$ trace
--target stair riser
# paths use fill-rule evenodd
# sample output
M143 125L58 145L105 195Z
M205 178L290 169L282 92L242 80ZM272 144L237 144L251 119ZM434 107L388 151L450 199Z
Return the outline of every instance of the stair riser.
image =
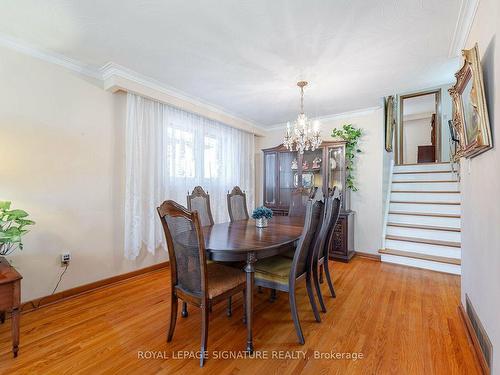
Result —
M429 164L407 165L394 165L394 172L421 172L444 171L452 171L452 166L449 162L444 164ZM456 164L454 170L458 170Z
M391 201L405 201L428 202L437 202L456 203L460 203L460 193L400 193L392 192L391 195Z
M459 191L459 186L458 182L443 182L427 183L423 182L409 183L404 183L392 182L392 190L400 190L423 191Z
M426 173L404 174L393 174L393 182L402 181L451 181L449 180L457 181L457 174L449 172L451 173Z
M459 205L448 205L430 204L416 203L418 204L404 203L390 203L390 211L407 212L421 213L434 214L444 214L459 215L461 210Z
M445 246L435 245L405 241L391 240L387 239L385 242L385 248L389 249L405 251L423 254L443 257L461 259L461 249L453 247Z
M443 227L457 228L461 228L461 223L459 218L432 217L428 216L406 215L390 214L388 217L388 222L402 223L405 224L428 225Z
M453 232L437 230L432 230L416 228L407 228L403 227L387 226L387 235L391 235L424 239L437 240L443 241L460 242L461 240L461 232Z
M459 265L455 265L443 263L424 260L410 258L385 254L381 254L381 261L396 264L425 269L459 275L461 274L461 268Z

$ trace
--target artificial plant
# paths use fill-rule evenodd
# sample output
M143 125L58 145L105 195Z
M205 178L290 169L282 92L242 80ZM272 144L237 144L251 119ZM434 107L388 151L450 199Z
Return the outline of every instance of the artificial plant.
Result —
M29 231L25 228L36 223L34 221L27 219L28 213L25 211L17 209L11 209L11 202L5 201L0 201L0 256L8 255L17 249L23 250L22 236Z
M270 219L272 218L273 214L272 210L266 207L262 206L260 207L258 207L253 211L252 216L253 219L259 219L263 218Z
M362 135L361 129L357 129L351 124L344 124L341 128L332 130L332 137L341 139L346 141L346 170L347 174L346 179L346 187L354 192L358 190L356 183L354 172L355 168L355 158L358 153L361 153L361 151L358 147L358 142Z

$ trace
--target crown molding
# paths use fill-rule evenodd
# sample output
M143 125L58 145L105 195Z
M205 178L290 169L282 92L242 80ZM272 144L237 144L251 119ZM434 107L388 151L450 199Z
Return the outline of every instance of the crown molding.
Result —
M465 48L468 37L473 24L474 19L480 0L461 0L460 6L459 13L452 40L449 51L449 57L456 57L461 55L461 51Z
M15 51L46 62L57 65L74 72L83 75L96 79L101 80L102 78L99 70L94 67L90 66L79 61L54 52L41 49L12 37L4 34L0 34L0 45Z
M164 102L201 115L260 136L264 135L266 128L259 124L200 99L181 92L158 81L115 63L110 62L99 68L86 64L53 51L44 50L13 37L0 33L0 46L7 48L26 55L61 67L76 73L99 81L104 89L113 92L120 91L129 91L132 86L134 92ZM149 95L143 94L148 91Z
M360 116L364 116L372 113L383 108L382 106L376 106L374 107L369 107L361 109L334 114L322 116L315 117L310 119L312 121L328 122L329 121L336 120L344 118ZM271 130L286 129L286 123L280 123L272 125L267 127L267 130L273 131Z
M223 108L207 102L200 98L192 96L167 85L159 81L113 62L109 62L100 69L104 89L112 92L121 91L133 92L165 103L174 106L208 117L234 127L260 135L266 130L263 126L241 116L233 113Z

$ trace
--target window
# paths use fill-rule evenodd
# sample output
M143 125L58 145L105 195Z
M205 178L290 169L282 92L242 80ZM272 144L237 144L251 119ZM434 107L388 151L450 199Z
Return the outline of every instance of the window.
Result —
M172 141L167 144L167 161L169 165L168 171L170 177L195 178L194 138L193 133L170 127L167 130L167 135Z
M209 179L213 178L217 178L219 174L218 172L219 166L217 154L218 146L218 141L215 137L205 136L204 141L204 178Z

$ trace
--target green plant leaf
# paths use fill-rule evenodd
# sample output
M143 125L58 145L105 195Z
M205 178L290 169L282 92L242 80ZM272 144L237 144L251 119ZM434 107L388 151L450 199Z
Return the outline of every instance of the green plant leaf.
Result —
M22 210L16 209L14 210L5 211L5 216L6 214L9 219L10 220L14 220L26 217L29 215L26 211Z
M6 210L10 209L11 203L10 201L0 201L0 210Z

